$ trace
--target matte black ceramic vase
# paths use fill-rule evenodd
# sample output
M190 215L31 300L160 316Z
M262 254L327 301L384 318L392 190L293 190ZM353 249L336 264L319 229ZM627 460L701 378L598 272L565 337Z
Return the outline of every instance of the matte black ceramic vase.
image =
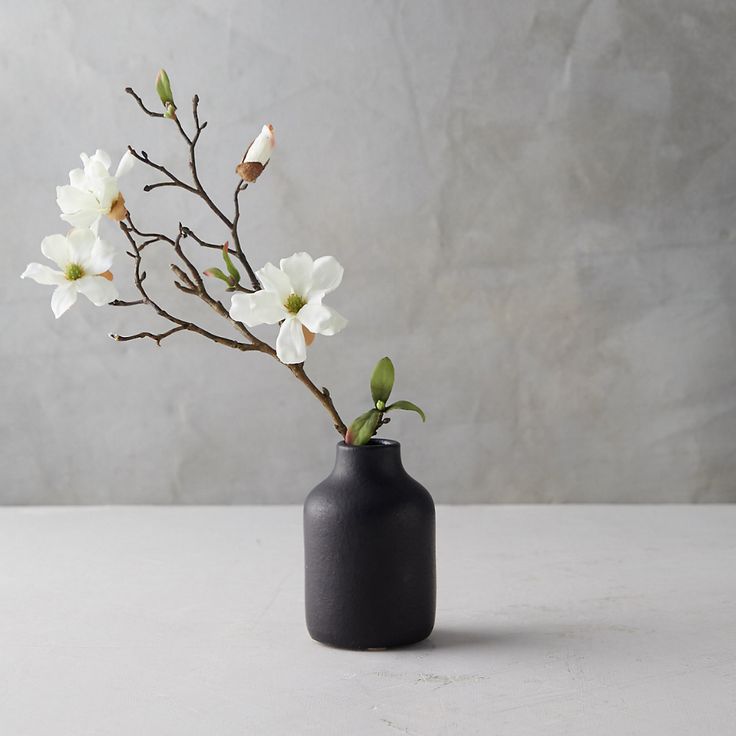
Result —
M400 443L389 440L373 440L363 447L338 443L336 462L332 474L313 489L304 503L305 575L306 622L310 637L325 644L346 649L380 649L411 644L427 638L434 626L436 591L435 554L435 510L433 501L427 490L407 474L401 462Z

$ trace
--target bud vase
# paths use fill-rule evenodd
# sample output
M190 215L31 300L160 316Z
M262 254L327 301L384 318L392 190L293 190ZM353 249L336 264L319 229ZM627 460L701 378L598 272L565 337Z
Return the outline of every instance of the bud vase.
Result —
M402 464L399 442L390 440L373 440L366 445L355 446L340 442L337 446L336 461L332 473L312 490L304 504L305 578L306 623L310 636L317 641L335 647L358 650L382 649L415 643L428 637L434 627L436 592L435 554L435 507L429 492L406 472Z

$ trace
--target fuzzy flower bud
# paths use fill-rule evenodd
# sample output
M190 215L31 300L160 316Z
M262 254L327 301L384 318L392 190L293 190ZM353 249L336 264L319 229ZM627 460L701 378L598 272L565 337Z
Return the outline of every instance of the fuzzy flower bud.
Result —
M268 163L275 144L275 138L273 126L269 124L263 126L262 131L250 145L241 163L236 167L236 171L244 181L251 183L255 182L265 168Z

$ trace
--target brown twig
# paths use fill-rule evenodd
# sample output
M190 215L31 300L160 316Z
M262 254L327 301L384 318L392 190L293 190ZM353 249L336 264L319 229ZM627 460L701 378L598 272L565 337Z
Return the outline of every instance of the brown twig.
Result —
M126 87L125 92L132 96L137 102L141 109L148 115L152 117L161 118L165 117L163 113L158 113L150 110L146 107L141 98L131 87Z
M195 125L194 135L188 135L177 115L172 118L180 134L187 144L189 151L189 164L194 186L187 184L164 166L153 162L145 151L138 152L130 146L131 154L138 160L165 175L170 181L152 183L144 186L144 191L151 191L158 188L173 186L181 188L200 197L229 230L237 257L245 269L254 291L262 288L241 246L238 228L240 215L239 194L247 188L247 183L241 180L236 187L234 194L234 214L232 219L228 218L212 199L204 187L200 179L197 165L196 148L200 135L207 125L207 121L201 122L198 113L199 98L195 94L192 100L192 114ZM144 112L150 116L164 118L163 114L150 111L132 88L128 87L125 91L132 96Z
M146 273L141 269L142 259L140 249L133 235L133 230L129 223L120 221L120 227L133 249L135 262L134 275L135 285L142 298L141 302L151 306L158 315L175 324L179 328L169 331L164 337L179 331L186 330L197 333L219 344L243 351L257 350L263 352L261 345L250 342L243 343L212 333L196 324L177 317L168 312L155 301L151 297L143 284L146 278ZM146 337L152 337L152 333L143 332L136 335L125 337L113 334L112 338L121 341ZM163 235L160 240L172 240Z
M145 300L141 299L133 301L128 301L120 300L116 299L108 303L109 305L114 306L132 306L145 304Z
M232 318L222 302L209 294L199 271L183 250L181 241L189 236L202 247L221 249L222 245L204 241L191 230L180 223L177 236L172 238L162 233L145 232L137 228L128 214L125 222L120 222L120 226L132 249L126 252L134 259L134 283L142 298L136 301L126 302L115 299L114 306L131 306L135 304L145 304L151 306L157 314L175 325L170 330L157 334L147 331L128 336L110 335L117 341L151 338L159 345L167 337L181 331L194 332L219 344L243 351L258 351L278 360L275 348L255 336L244 324ZM178 280L174 281L176 288L188 294L196 296L232 325L247 341L241 342L214 334L193 323L174 316L151 298L144 284L146 273L142 269L142 250L153 242L164 242L171 246L186 270L175 264L170 265ZM243 251L239 236L240 205L239 196L249 185L243 181L238 182L233 195L234 215L230 220L209 196L201 182L197 168L196 145L208 122L200 122L198 110L199 99L196 94L192 101L192 114L196 131L190 137L176 115L172 118L180 134L186 142L189 150L189 165L194 185L187 184L164 166L151 160L145 151L138 152L129 146L131 153L137 160L167 176L168 180L144 186L145 191L171 186L181 188L200 197L229 230L237 258L246 270L252 289L238 285L231 289L251 293L262 288ZM303 363L287 365L293 375L312 393L328 412L338 433L343 437L347 430L327 389L317 387L307 375ZM164 118L163 114L149 110L131 87L125 91L132 96L144 112L151 117ZM145 239L143 243L137 243L136 236Z
M187 329L185 325L179 325L157 335L150 332L142 332L125 336L111 333L109 336L117 342L124 342L136 339L150 338L154 340L159 347L162 340L175 333Z
M183 237L185 238L190 237L194 240L201 246L207 248L216 249L222 252L223 244L221 243L213 243L206 241L202 239L198 236L189 227L183 226Z
M173 283L176 288L181 291L188 294L196 294L196 289L182 285L182 284L175 280Z
M325 408L331 416L334 427L343 438L347 431L346 427L335 407L329 391L325 388L319 389L306 374L303 363L286 365L295 377L303 383Z
M187 289L181 289L192 293L196 292L197 288L186 273L178 266L175 264L171 264L171 269L185 285Z
M254 289L259 290L261 286L255 274L248 263L243 251L239 236L240 203L239 196L248 187L248 183L243 180L238 183L235 189L233 197L234 203L234 215L231 229L231 233L236 254L238 258L245 266Z
M128 150L137 160L169 177L170 182L154 184L144 186L144 191L150 191L151 188L164 185L180 187L191 193L198 194L197 190L177 177L164 166L151 160L146 151L142 150L139 154L132 146L128 146Z
M144 185L143 189L145 192L149 192L153 190L158 188L169 187L178 187L181 185L177 182L171 181L166 181L162 182L158 182L151 184Z
M255 293L253 289L250 289L241 285L238 283L227 289L228 292L241 292L250 294Z
M129 211L125 219L125 220L129 228L138 236L151 239L144 243L138 248L142 249L142 246L150 242L161 241L166 242L173 246L174 240L168 236L162 233L144 232L137 228L133 222Z
M193 117L195 121L196 131L194 136L190 138L177 118L176 122L177 128L189 147L189 166L197 192L214 213L229 229L237 257L245 268L254 290L262 288L255 274L242 249L239 236L238 225L240 216L239 199L239 194L246 188L247 184L241 180L236 187L234 195L235 212L232 220L227 217L214 202L206 191L200 180L197 166L196 151L196 145L202 131L207 124L206 122L200 124L198 113L199 97L194 95L192 102Z

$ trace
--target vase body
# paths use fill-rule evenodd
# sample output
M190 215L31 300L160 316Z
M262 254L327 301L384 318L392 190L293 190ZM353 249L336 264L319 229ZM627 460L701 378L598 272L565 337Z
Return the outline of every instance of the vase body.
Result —
M436 591L435 554L435 508L430 494L403 469L399 443L389 440L373 440L363 447L338 443L336 462L332 474L313 489L304 503L305 582L306 623L311 637L325 644L346 649L380 649L410 644L427 638L434 627Z

